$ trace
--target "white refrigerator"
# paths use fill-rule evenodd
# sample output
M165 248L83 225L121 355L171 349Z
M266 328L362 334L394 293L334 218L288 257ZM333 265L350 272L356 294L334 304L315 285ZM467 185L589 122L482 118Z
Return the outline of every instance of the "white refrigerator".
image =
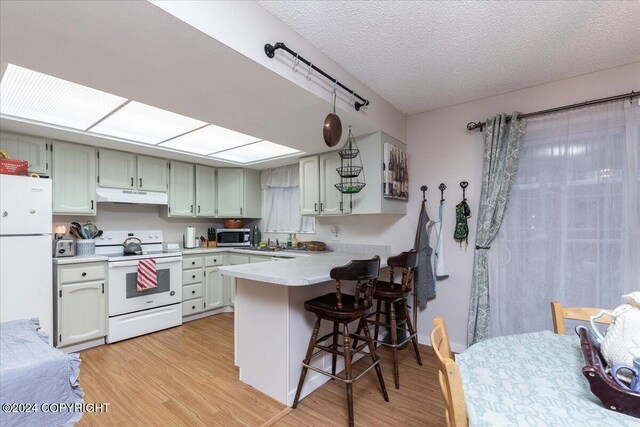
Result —
M44 179L0 174L0 321L4 321L29 318L39 318L42 331L49 335L49 344L53 343L53 299L52 276L52 206L51 179Z

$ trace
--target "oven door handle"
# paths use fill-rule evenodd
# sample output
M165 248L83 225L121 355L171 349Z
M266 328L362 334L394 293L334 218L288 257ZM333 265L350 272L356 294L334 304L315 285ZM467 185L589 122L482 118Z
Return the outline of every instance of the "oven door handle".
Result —
M110 268L130 267L138 265L138 259L133 261L116 261L108 263ZM181 257L176 258L175 256L170 258L160 258L156 259L156 265L172 263L181 263Z

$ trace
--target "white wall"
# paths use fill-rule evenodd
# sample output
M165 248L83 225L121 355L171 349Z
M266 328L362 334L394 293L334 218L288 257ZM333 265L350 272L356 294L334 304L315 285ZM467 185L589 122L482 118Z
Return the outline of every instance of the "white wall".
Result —
M432 326L431 319L436 316L442 316L446 319L454 349L460 350L465 347L467 318L473 259L473 248L482 170L482 140L480 131L467 132L465 127L468 122L482 120L501 112L530 112L628 92L640 90L640 62L625 66L563 80L412 116L407 120L407 144L411 193L406 216L363 215L335 218L318 218L317 223L317 234L312 238L331 242L331 225L340 227L340 242L391 245L393 253L412 248L419 213L421 196L419 188L423 183L428 186L428 211L432 218L437 215L438 185L441 181L447 184L444 219L445 251L451 276L438 285L438 296L420 313L418 328L424 343ZM460 247L452 238L455 221L455 206L462 198L459 181L468 180L467 196L471 209L469 248Z
M65 224L69 230L69 222L76 221L82 224L89 220L99 228L105 231L150 230L164 230L164 241L170 243L174 242L182 244L182 236L186 231L187 226L196 226L196 236L206 236L208 227L221 228L223 220L218 219L184 218L171 218L163 217L160 213L159 207L155 205L111 204L98 203L97 217L56 215L53 216L53 225ZM247 221L246 226L252 226L255 221Z
M331 91L326 79L313 76L308 80L303 66L293 73L290 55L278 52L273 60L264 54L264 44L269 43L284 42L291 49L298 52L314 64L370 101L370 106L361 110L361 114L383 131L401 141L406 141L405 116L387 101L369 88L289 27L255 2L251 1L216 1L212 2L194 1L165 1L150 0L153 4L267 68L331 103ZM350 112L356 112L348 106L349 98L340 90L338 94L337 107Z

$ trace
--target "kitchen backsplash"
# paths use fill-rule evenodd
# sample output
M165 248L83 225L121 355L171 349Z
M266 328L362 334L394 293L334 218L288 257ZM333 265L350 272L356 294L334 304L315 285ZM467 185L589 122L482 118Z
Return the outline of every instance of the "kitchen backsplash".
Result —
M170 243L177 242L181 244L183 235L187 226L196 226L196 236L207 236L208 227L223 228L223 219L185 218L169 218L161 216L159 206L155 205L113 204L100 203L98 207L98 213L96 217L64 215L53 215L53 226L63 224L69 228L70 222L76 221L82 224L88 220L95 224L99 229L116 231L134 230L153 230L158 229L163 230L165 242ZM257 221L248 219L244 227L252 227Z

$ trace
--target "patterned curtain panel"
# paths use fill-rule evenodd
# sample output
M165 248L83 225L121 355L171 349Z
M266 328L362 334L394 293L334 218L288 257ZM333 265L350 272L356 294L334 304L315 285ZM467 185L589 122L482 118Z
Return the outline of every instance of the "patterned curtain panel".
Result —
M486 121L486 128L484 134L484 150L482 186L477 226L476 247L474 255L473 278L469 314L467 344L471 345L489 337L490 311L488 257L488 250L501 225L517 171L520 152L526 123L524 119L518 119L518 113L514 111L509 122L506 115L502 114Z

